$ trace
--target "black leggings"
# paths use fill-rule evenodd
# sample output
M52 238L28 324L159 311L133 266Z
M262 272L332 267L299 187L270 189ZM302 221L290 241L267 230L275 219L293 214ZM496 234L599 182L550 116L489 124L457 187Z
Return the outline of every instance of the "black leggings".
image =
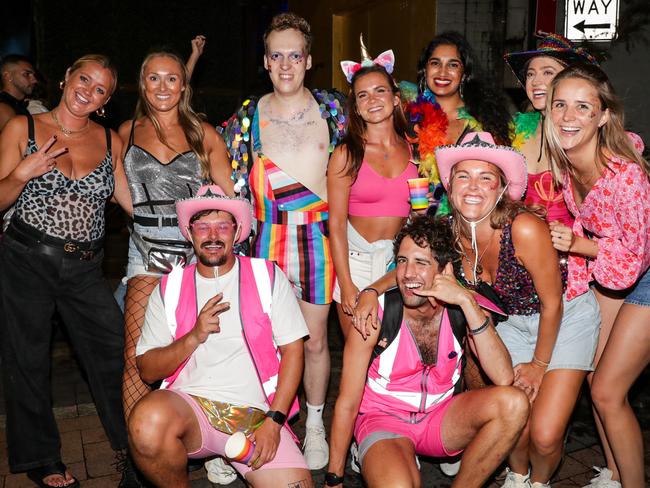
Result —
M55 307L62 318L77 357L86 376L102 424L113 449L123 449L128 444L121 402L121 386L124 342L123 317L102 271L103 251L87 261L43 254L5 235L0 247L0 335L2 366L7 415L6 425L10 468L12 472L24 471L60 460L60 439L52 408L50 373L51 324Z

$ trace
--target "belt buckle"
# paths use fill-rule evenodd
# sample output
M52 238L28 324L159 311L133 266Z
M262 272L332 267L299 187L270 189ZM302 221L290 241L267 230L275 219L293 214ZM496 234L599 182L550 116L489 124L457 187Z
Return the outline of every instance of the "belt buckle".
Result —
M72 253L76 252L79 248L76 244L70 242L66 242L63 247L64 251L68 253Z

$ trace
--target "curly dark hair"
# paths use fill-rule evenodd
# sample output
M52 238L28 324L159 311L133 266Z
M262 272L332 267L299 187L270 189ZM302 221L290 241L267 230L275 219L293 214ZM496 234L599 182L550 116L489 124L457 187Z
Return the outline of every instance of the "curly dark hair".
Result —
M439 271L443 269L449 262L456 263L459 259L459 255L454 244L454 236L450 225L448 217L433 217L426 215L415 217L403 227L395 238L393 246L394 255L396 258L402 242L405 237L409 237L419 246L423 248L429 247L439 266Z
M434 50L441 45L448 45L455 46L458 50L463 67L463 80L461 84L463 101L467 112L479 122L484 130L492 134L497 144L511 146L511 138L509 125L511 117L507 109L506 99L503 93L485 82L484 75L476 60L476 56L467 39L457 31L447 31L433 38L421 53L417 66L418 88L421 94L426 89L426 65Z

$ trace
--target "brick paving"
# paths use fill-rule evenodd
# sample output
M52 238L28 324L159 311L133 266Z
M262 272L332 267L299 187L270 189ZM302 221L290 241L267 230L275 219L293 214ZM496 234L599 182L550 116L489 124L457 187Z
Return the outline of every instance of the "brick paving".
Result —
M106 488L118 486L119 477L113 464L114 457L88 393L86 385L77 368L71 352L63 339L59 337L55 340L53 370L53 393L55 413L62 438L62 459L85 488ZM593 475L591 467L604 465L602 453L596 439L588 401L588 395L585 391L574 416L567 445L567 454L553 482L553 488L584 486ZM35 486L22 474L10 474L8 469L4 433L4 405L0 409L0 488L19 488ZM650 393L639 385L634 395L634 404L643 424L646 450L646 467L650 466L650 413L646 407L650 398ZM332 382L327 404L333 406L338 389L341 364L340 341L337 333L331 333L332 364ZM451 485L451 479L444 476L434 461L424 458L422 464L423 486L444 488ZM206 479L206 472L202 469L191 474L192 486L198 488L211 488L215 486ZM363 486L361 479L348 468L346 486L355 487ZM304 413L294 427L298 435L302 436L304 432ZM324 470L313 473L317 486L323 486ZM325 410L325 421L328 428L331 422L332 408ZM235 488L247 486L241 479L228 486ZM650 378L647 372L643 379L645 385L650 384ZM496 481L486 485L490 488L500 486Z
M109 488L118 486L119 478L114 465L114 455L109 445L97 415L85 382L63 335L59 332L55 337L53 349L52 374L52 388L53 404L61 435L63 461L84 488ZM571 423L565 458L553 481L553 488L584 486L594 474L591 467L604 465L604 460L597 439L589 405L588 391L584 391ZM630 399L639 417L644 433L646 474L650 471L650 381L650 371L646 370L634 389ZM5 434L4 398L0 385L0 488L30 488L35 485L22 474L11 474L8 470ZM340 378L342 341L334 318L330 325L330 349L332 353L332 369L331 382L327 403L329 407L333 407L337 395ZM107 250L108 276L116 283L119 278L125 250L123 234L119 233L113 236ZM421 459L423 486L441 488L449 487L452 480L443 475L434 460ZM207 480L205 470L191 472L192 486L196 488L211 488L215 486ZM347 467L345 487L363 487L362 480ZM304 411L294 428L301 439L304 432ZM325 469L313 473L316 486L323 486ZM328 429L331 422L332 408L327 408L325 412L325 422ZM246 487L244 481L239 479L228 486L235 488ZM485 486L491 488L501 486L493 480Z

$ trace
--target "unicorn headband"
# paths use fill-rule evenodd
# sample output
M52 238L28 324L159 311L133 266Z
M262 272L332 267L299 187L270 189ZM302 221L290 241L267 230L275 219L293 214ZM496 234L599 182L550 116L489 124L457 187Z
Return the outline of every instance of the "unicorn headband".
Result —
M382 53L373 60L369 55L363 40L363 34L360 34L360 41L362 61L360 63L348 60L342 61L339 63L348 82L351 83L352 78L357 71L363 67L369 67L375 65L382 66L390 75L393 71L395 62L395 57L392 50L388 50Z

